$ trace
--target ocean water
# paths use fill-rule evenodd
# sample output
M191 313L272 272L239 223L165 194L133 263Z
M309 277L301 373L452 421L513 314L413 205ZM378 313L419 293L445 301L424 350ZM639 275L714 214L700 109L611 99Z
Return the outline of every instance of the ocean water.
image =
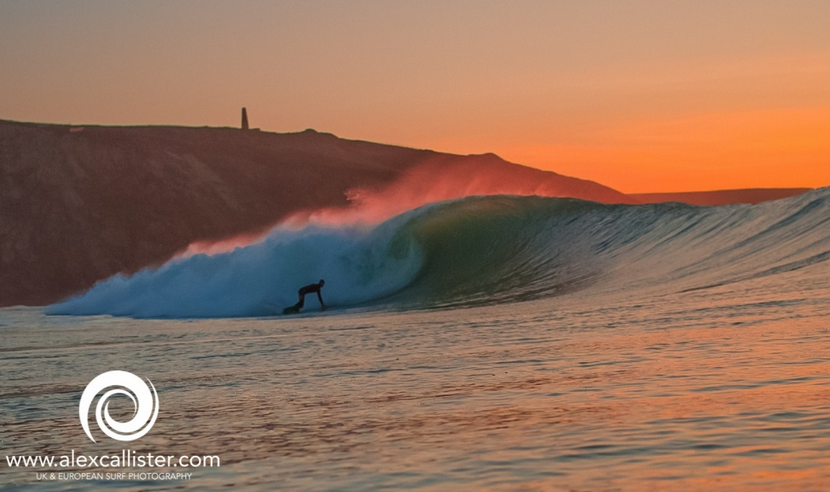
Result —
M417 209L378 226L279 230L258 244L221 255L180 258L159 269L101 283L85 295L52 307L0 309L0 426L0 483L8 490L120 489L125 490L703 490L828 490L830 478L830 191L826 189L762 205L702 208L679 205L615 206L537 197L472 197ZM86 384L108 370L124 370L150 380L158 393L159 415L150 432L136 442L117 442L96 432L97 444L84 435L77 409ZM183 480L37 480L48 469L9 466L6 457L19 455L120 454L124 449L147 454L220 456L220 467L186 469L194 475ZM270 311L291 302L303 275L328 280L323 294L332 308L322 313L307 299L308 312L300 316L272 316ZM128 414L133 404L120 405L115 411Z

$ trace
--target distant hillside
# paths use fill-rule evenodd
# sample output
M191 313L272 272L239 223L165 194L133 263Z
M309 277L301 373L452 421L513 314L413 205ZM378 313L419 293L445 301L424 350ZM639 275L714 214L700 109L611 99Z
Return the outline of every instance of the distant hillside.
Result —
M679 202L695 205L710 206L733 204L753 204L790 197L810 191L810 188L782 188L780 189L745 189L712 191L668 193L630 194L628 195L644 203Z
M295 211L347 206L346 191L357 189L375 191L398 203L412 203L429 198L450 198L470 193L497 192L575 197L607 202L634 203L633 199L600 184L508 163L495 156L460 156L342 139L314 131L280 134L224 128L64 126L0 121L0 306L48 304L91 287L95 282L118 273L130 273L165 261L195 241L210 241L244 233L259 232Z

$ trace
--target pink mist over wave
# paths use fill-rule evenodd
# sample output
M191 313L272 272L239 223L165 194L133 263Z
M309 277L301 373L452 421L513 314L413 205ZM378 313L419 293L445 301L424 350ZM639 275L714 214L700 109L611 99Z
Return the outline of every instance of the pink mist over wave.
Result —
M260 241L274 228L295 230L311 225L327 227L362 226L369 227L404 212L432 202L461 198L466 196L507 194L524 196L569 197L605 203L638 203L635 199L595 182L564 176L554 173L509 163L494 155L489 154L478 156L439 156L428 160L402 173L396 181L380 189L354 188L347 192L349 206L299 210L286 217L267 231L253 232L218 241L192 242L180 256L222 253Z

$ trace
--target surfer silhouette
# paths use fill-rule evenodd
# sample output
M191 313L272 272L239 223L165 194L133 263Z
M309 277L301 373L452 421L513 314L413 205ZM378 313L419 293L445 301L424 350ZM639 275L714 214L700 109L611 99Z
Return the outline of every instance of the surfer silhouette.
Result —
M319 283L314 283L301 287L298 291L299 298L298 303L290 307L284 309L284 314L299 313L300 309L304 307L304 299L307 294L316 293L321 306L321 310L325 311L325 305L321 293L321 289L325 284L325 279L320 279Z

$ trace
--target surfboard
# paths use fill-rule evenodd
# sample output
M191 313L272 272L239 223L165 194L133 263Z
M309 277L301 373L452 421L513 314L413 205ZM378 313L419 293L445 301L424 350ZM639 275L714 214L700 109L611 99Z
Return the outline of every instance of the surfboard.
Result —
M293 305L295 306L290 306L283 309L282 313L285 315L290 314L299 314L300 310L299 306Z
M277 304L266 301L262 303L263 310L268 311L270 316L278 315L295 314L299 314L300 312L299 308L296 305L283 308Z

